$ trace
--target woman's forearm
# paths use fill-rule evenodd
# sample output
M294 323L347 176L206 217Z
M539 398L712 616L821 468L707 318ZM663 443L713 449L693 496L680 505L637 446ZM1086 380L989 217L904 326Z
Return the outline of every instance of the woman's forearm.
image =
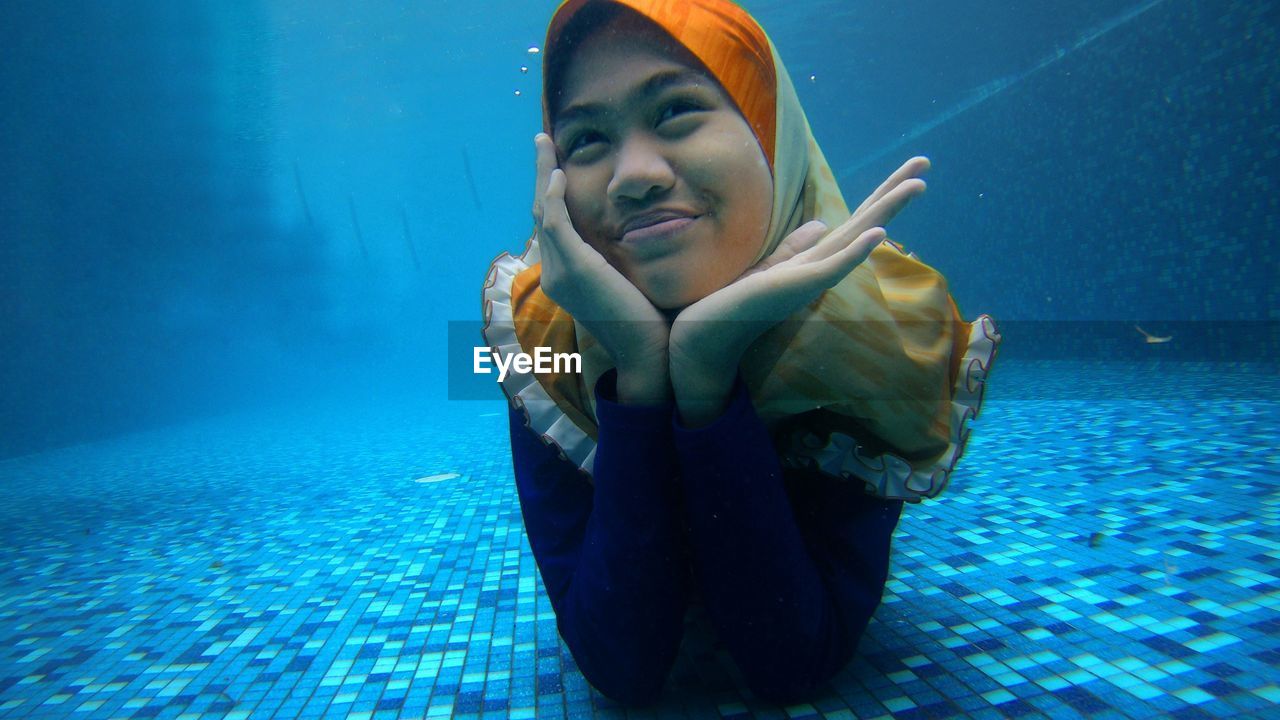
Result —
M830 598L799 533L775 458L772 468L767 463L748 468L738 462L690 473L685 482L689 505L690 540L699 587L720 635L754 690L772 700L787 701L828 679L852 655L849 635L840 624ZM739 449L748 452L745 441Z
M608 398L598 397L600 427L594 471L594 488L568 463L560 459L514 419L511 439L527 532L563 637L587 680L603 693L622 702L641 703L656 697L679 649L688 594L688 561L675 510L674 457L671 447L670 407L640 408L621 406L612 401L612 372L601 383Z
M659 502L646 497L649 491L636 488L631 472L618 473L606 468L596 473L596 503L587 524L578 565L557 606L558 627L585 677L604 694L627 703L642 703L657 697L676 656L683 632L683 620L688 598L688 559L677 534L676 519L670 503L663 497L664 510L654 512Z
M697 581L721 636L757 695L780 702L798 701L837 672L850 660L855 644L880 599L887 569L888 542L898 515L890 523L860 520L864 500L860 488L840 485L800 490L804 504L796 507L785 487L781 468L770 439L740 384L736 384L725 413L704 429L676 431Z

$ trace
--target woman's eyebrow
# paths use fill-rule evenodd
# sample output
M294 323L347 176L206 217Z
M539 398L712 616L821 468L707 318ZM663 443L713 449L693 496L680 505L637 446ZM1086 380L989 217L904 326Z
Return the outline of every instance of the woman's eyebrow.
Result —
M707 83L706 75L690 69L671 69L655 73L627 95L627 100L646 99L659 94L670 87L681 85L703 85ZM558 113L554 123L556 128L581 120L604 114L610 110L606 103L588 102L569 105Z
M673 69L660 72L652 76L642 84L635 94L642 97L650 97L658 94L672 86L689 84L694 85L706 84L707 80L703 74L690 69Z

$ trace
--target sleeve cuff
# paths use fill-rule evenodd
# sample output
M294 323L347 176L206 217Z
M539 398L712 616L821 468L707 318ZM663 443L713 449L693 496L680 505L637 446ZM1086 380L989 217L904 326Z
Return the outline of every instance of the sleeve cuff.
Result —
M680 420L678 411L673 407L670 415L673 435L678 446L696 446L715 441L728 435L738 438L742 437L743 429L754 424L762 426L749 395L746 385L739 372L735 377L724 412L708 425L696 428L687 428Z
M659 406L646 406L622 404L617 400L617 368L611 368L599 378L595 386L596 408L597 418L600 425L608 425L639 430L664 431L674 410L674 403L670 402Z

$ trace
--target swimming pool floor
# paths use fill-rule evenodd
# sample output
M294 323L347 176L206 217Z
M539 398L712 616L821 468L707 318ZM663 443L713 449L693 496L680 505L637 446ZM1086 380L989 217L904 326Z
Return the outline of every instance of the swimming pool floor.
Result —
M1095 398L1061 399L1030 391L1049 369L997 366L992 389L953 483L940 499L906 507L894 543L890 585L853 662L809 703L783 707L755 701L702 619L690 616L681 655L658 704L638 711L620 707L589 688L563 645L525 537L512 477L503 403L455 403L445 410L335 407L223 417L0 462L0 718L648 718L1142 718L1275 717L1280 695L1280 404L1276 374L1155 373L1140 367L1080 367L1064 386L1113 387ZM1168 376L1168 401L1124 390Z

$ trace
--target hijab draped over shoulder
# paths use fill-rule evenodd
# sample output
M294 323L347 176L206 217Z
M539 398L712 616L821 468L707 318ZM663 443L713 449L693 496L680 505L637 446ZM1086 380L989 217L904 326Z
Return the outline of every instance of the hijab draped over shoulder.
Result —
M739 368L757 412L769 429L784 467L815 468L835 476L860 480L870 494L915 502L942 492L968 438L967 422L979 414L987 375L1001 338L988 315L964 322L942 275L888 239L837 285L760 337L745 353ZM834 177L813 136L788 73L764 30L743 10L727 0L567 0L553 16L544 48L544 70L557 60L566 26L582 9L603 3L620 5L649 19L692 53L726 91L753 130L773 173L774 192L770 225L757 261L771 253L790 232L814 218L834 229L851 215ZM547 347L558 353L580 353L583 373L519 374L511 370L502 385L511 404L523 412L529 426L591 479L597 431L594 388L597 379L613 366L609 357L587 332L542 292L540 254L535 233L519 257L504 253L492 263L482 292L485 342L500 356ZM550 134L548 90L544 83L544 126Z

